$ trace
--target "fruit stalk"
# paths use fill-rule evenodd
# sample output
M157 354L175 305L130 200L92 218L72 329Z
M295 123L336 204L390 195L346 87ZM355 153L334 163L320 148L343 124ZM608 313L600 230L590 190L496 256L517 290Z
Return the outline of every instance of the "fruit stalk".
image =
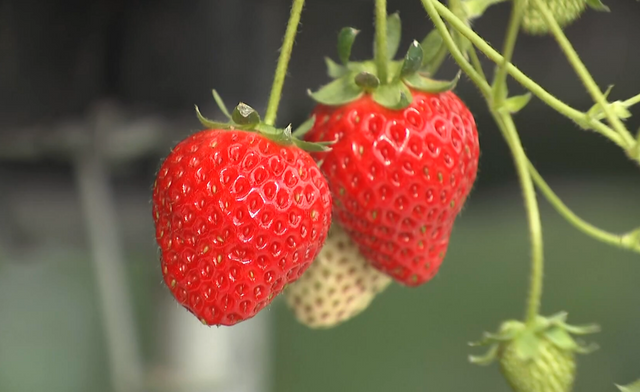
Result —
M537 187L556 210L561 215L571 224L579 230L595 239L613 246L631 250L640 253L640 246L632 247L626 246L624 242L624 236L613 234L600 229L590 224L582 219L569 209L555 193L545 181L532 164L529 161L529 171Z
M375 25L376 29L375 33L376 35L375 42L376 48L375 59L379 78L382 84L386 84L388 81L388 71L387 67L388 61L387 36L387 0L375 0Z
M500 108L503 104L507 94L507 66L511 61L514 52L523 13L523 0L514 0L512 3L512 9L503 49L503 58L497 69L494 79L492 95L493 95L493 104L495 108Z
M527 301L526 322L529 326L534 323L539 313L543 287L544 256L543 251L542 225L533 181L528 169L528 160L521 143L511 114L501 110L503 104L508 95L506 83L507 74L506 67L510 62L514 52L523 13L523 1L515 0L512 3L512 11L507 30L503 51L503 60L498 68L494 82L492 94L493 98L493 107L491 111L508 143L513 155L522 189L529 223L530 239L532 249L531 270L529 296Z
M551 13L547 5L542 0L532 0L534 5L539 11L557 42L587 90L597 104L601 106L609 123L613 128L622 138L629 148L634 145L633 137L623 124L619 117L614 114L605 97L593 78L557 22Z
M281 99L281 96L294 43L301 15L305 0L293 0L293 4L278 62L266 112L264 122L269 125L274 125L276 120L278 107Z

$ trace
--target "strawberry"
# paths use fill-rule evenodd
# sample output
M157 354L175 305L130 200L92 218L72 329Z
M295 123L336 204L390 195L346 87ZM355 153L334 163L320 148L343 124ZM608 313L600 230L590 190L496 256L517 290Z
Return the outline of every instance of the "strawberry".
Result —
M560 26L564 28L580 17L587 7L587 0L544 0L544 2ZM522 20L522 29L527 33L535 35L549 34L549 29L544 20L540 12L531 1L527 1Z
M531 326L518 321L512 320L503 323L498 334L486 334L485 339L473 345L491 345L490 351L486 355L479 357L470 356L471 362L482 365L488 365L495 360L499 361L501 371L508 383L515 392L571 392L574 383L576 371L575 353L587 353L593 350L595 346L585 346L577 343L570 334L586 334L598 331L598 327L592 325L579 327L566 324L566 313L560 313L549 318L539 316Z
M327 239L322 249L312 264L299 280L286 288L285 296L290 307L299 321L311 328L328 328L333 327L354 317L367 308L376 295L383 291L391 283L391 279L373 268L359 252L357 248L344 231L337 225L333 225L329 232Z
M283 289L285 285L294 281L307 269L320 250L328 232L331 219L331 198L326 181L311 156L299 147L315 146L292 138L290 128L279 130L261 123L258 114L246 105L240 104L234 112L230 123L216 123L199 116L206 129L184 139L171 151L158 172L153 191L153 214L157 239L161 252L161 265L164 281L177 301L207 325L232 325L252 317L271 302Z
M305 136L310 141L334 140L331 151L312 154L321 162L333 196L335 217L373 266L406 286L418 286L428 281L437 273L446 253L455 218L461 210L476 178L479 154L478 134L473 116L462 101L450 90L456 82L435 81L419 73L424 66L425 49L414 41L403 61L392 61L387 65L391 75L387 81L380 80L372 62L357 63L345 60L339 65L328 60L330 74L338 79L311 95L319 103L312 113L317 122ZM351 47L344 40L354 40L355 29L341 32L339 48ZM397 14L389 17L389 26L400 26ZM341 53L341 58L348 59L349 54ZM398 31L389 35L397 38Z

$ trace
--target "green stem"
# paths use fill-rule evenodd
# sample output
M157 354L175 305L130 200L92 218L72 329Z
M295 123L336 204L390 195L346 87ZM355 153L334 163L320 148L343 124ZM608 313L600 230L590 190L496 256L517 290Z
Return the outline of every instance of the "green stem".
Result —
M512 10L507 31L503 49L503 60L499 65L494 78L492 95L493 97L493 104L496 108L500 108L507 96L507 66L511 61L515 48L523 12L523 4L522 0L514 0L512 3Z
M510 114L506 113L500 113L495 110L491 110L493 115L506 138L512 152L524 197L529 225L529 233L532 250L530 284L526 313L526 323L530 326L534 324L536 319L539 314L543 289L543 280L544 262L542 228L540 213L533 182L528 166L529 162L523 148L513 120Z
M387 35L387 4L386 0L375 0L375 32L376 36L375 40L376 48L375 59L377 68L378 76L382 84L386 84L388 81L388 71L387 66L388 62Z
M602 122L589 118L585 113L575 109L561 101L548 92L528 77L510 62L506 67L508 73L524 87L530 91L549 106L561 114L582 126L586 125L590 128L611 140L623 149L628 147L620 135ZM441 17L445 19L454 28L468 39L491 60L497 64L501 64L504 58L462 21L458 18L445 6L436 1L432 4Z
M483 70L483 68L477 53L474 46L469 47L469 56L472 64L477 73L484 79L486 80L486 76Z
M595 239L608 244L621 248L628 249L640 253L640 245L630 246L624 242L624 236L613 234L600 229L583 220L567 207L557 195L553 191L536 169L530 161L529 164L529 171L535 183L538 188L549 202L556 210L563 217L578 230Z
M540 0L533 0L534 4L541 14L545 22L554 36L557 42L594 101L601 106L610 125L614 128L627 144L629 148L635 144L632 136L620 119L614 114L605 97L593 78L557 22L544 1Z
M274 125L275 122L288 67L301 15L305 0L293 0L293 4L285 34L284 39L279 58L271 91L264 122L268 125Z
M444 42L452 56L463 70L478 87L486 99L491 96L491 88L484 77L477 72L473 67L465 58L464 54L460 51L449 32L444 22L434 7L435 4L440 4L436 1L428 0L421 0L423 6L434 24L435 28L440 32Z
M627 108L631 107L639 103L640 103L640 94L635 95L635 96L623 101L623 105Z

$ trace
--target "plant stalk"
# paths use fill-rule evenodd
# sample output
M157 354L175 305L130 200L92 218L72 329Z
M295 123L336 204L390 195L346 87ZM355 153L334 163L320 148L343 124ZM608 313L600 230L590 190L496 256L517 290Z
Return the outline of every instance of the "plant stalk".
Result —
M279 104L281 100L281 96L293 47L305 0L293 0L293 3L283 42L271 90L267 108L264 121L268 125L274 125L276 120Z
M387 45L387 0L375 0L375 42L376 48L375 59L378 75L379 78L382 84L388 83L388 70L387 68L389 55Z

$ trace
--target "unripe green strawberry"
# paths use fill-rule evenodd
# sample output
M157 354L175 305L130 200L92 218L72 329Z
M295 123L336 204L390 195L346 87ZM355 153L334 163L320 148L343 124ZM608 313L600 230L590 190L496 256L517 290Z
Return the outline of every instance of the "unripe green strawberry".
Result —
M560 313L548 318L538 316L534 323L528 324L512 320L503 323L497 334L485 334L485 339L473 345L492 345L487 354L480 357L470 356L471 362L485 366L495 360L499 362L502 374L515 392L571 392L576 374L575 353L587 353L593 350L593 346L585 346L575 341L571 334L586 334L598 331L598 326L585 326L579 327L566 324L566 313Z
M570 24L580 16L585 11L587 4L585 0L543 0L559 25L563 28ZM540 35L549 33L549 29L544 20L540 12L532 1L528 0L524 13L522 21L522 29L527 33L536 35Z
M299 280L289 286L285 291L287 301L299 322L311 328L328 328L333 327L354 317L367 308L376 295L384 290L391 283L391 279L371 266L358 250L356 246L342 228L334 224L329 232L328 236L322 249L307 271L303 274Z
M561 349L543 337L538 341L536 357L527 360L520 358L516 345L511 342L503 347L499 357L502 374L515 392L571 392L576 372L575 356L573 352Z

